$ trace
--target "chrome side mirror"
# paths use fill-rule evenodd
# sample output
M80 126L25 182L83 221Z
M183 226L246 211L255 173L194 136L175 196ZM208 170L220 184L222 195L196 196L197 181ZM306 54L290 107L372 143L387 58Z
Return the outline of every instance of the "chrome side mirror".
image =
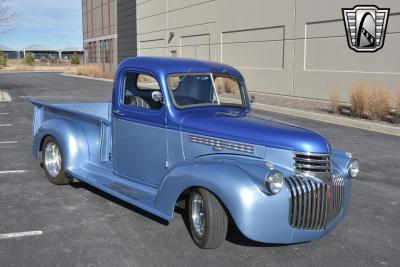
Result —
M152 97L153 101L158 102L164 103L163 102L163 97L160 91L153 91L152 93Z

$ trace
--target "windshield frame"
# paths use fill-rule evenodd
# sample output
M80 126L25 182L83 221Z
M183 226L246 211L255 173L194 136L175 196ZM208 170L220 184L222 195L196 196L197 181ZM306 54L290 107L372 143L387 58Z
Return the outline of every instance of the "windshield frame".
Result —
M175 108L180 109L203 108L208 108L225 107L248 108L249 102L246 87L244 82L239 77L226 74L222 73L210 72L193 72L188 73L182 72L176 73L171 73L167 75L166 80L166 86L172 102ZM175 76L194 76L199 75L210 76L212 82L213 88L215 94L218 99L218 103L213 104L211 103L198 104L186 105L182 106L177 103L172 89L169 85L169 81L170 77ZM238 84L240 88L240 92L241 96L242 104L230 103L221 103L219 99L220 95L219 96L216 89L214 77L220 77L229 78L235 80Z

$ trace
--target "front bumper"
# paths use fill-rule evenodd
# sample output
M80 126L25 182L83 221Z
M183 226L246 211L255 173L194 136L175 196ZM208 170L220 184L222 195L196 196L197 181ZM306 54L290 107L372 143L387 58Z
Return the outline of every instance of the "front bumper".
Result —
M291 197L290 189L286 184L285 189L276 195L266 197L265 193L258 191L253 191L251 195L251 201L249 201L249 193L245 202L242 201L244 206L236 216L233 216L238 227L245 236L250 239L261 242L287 244L304 242L319 239L328 233L336 227L344 217L347 211L350 199L351 191L351 182L348 177L344 177L343 180L344 193L342 201L342 209L328 222L320 229L316 230L309 230L296 228L290 223L291 209L290 199Z

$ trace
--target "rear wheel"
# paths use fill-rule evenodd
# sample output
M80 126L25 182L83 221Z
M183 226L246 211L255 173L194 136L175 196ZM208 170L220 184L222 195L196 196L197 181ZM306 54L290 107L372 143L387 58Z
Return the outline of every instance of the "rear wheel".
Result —
M49 136L44 139L42 150L42 165L44 169L46 175L50 182L57 185L62 185L69 184L69 180L64 171L64 164L61 150L59 145L55 138Z
M225 240L228 226L228 220L226 212L217 198L210 192L204 189L200 188L192 191L189 198L189 218L191 235L195 244L201 248L209 249L218 247Z

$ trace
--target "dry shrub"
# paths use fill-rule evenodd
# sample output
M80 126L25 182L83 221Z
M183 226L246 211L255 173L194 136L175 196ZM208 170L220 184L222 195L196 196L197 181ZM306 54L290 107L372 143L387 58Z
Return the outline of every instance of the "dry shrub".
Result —
M215 85L218 93L221 94L227 94L240 95L240 89L237 81L234 80L229 78L221 77L217 77L215 80Z
M396 92L398 93L397 94L395 102L396 111L394 117L395 117L394 119L395 123L399 123L400 125L400 90Z
M338 91L333 91L330 96L331 106L333 115L334 114L339 114L340 112L340 95Z
M368 86L364 83L357 83L352 87L349 95L351 106L351 111L353 116L358 117L363 117L365 112L367 108L369 96L369 90Z
M390 109L390 105L389 94L388 90L384 87L383 86L379 86L379 87L373 89L369 94L368 101L367 110L369 117L369 119L374 120L384 120L389 113Z
M81 66L77 66L75 70L75 74L78 75L93 77L103 77L104 73L103 73L102 69L95 65L83 65Z

